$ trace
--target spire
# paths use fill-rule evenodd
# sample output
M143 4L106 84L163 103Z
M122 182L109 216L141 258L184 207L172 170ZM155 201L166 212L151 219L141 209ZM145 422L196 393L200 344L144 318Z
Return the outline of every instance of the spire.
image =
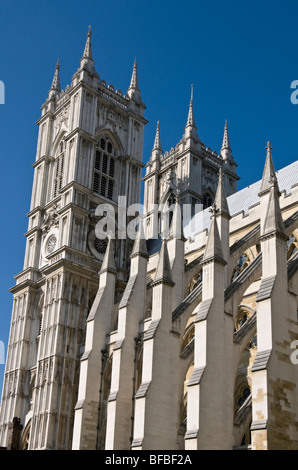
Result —
M140 98L140 91L138 83L137 64L137 60L135 59L133 67L133 70L131 79L130 86L127 93L130 98L136 98L136 99Z
M228 128L227 119L225 122L223 139L222 143L221 152L220 152L223 159L225 159L225 160L232 157L232 150L230 146L230 144L228 132Z
M84 50L83 55L80 62L81 66L81 68L85 67L90 71L94 71L94 61L92 55L91 35L91 26L89 26L89 29L87 34L87 38Z
M279 198L280 194L279 192L277 180L275 172L274 172L271 177L269 181L270 187L270 191L267 209L262 232L262 236L271 234L277 234L283 238L287 239L287 235L285 233L285 229L279 203Z
M91 36L91 26L89 26L88 35L87 33L87 38L83 55L83 57L91 59L93 59L92 54Z
M195 124L193 109L193 85L191 85L191 96L190 100L189 107L187 122L185 128L185 137L188 138L192 137L197 139L198 138L196 125Z
M143 219L141 218L140 220L139 227L131 255L131 258L135 256L142 256L146 258L148 257L148 255L146 239L144 231L143 223Z
M159 120L157 123L156 133L153 147L152 152L150 159L152 161L159 160L162 155L162 150L160 140L160 135Z
M272 147L270 142L268 140L266 148L267 152L264 170L259 195L260 196L270 191L271 186L271 182L270 182L272 178L275 174L275 171L272 158Z
M101 268L100 273L101 274L105 272L107 272L116 273L116 269L114 255L113 243L112 239L109 239L108 242Z
M52 83L50 90L50 95L55 95L55 94L60 92L60 78L59 74L60 68L59 58L58 58Z
M225 189L223 179L223 173L222 168L220 168L219 173L219 177L217 190L215 198L215 205L218 209L219 210L218 214L224 215L230 217L229 209L227 201Z
M191 97L189 106L189 110L188 115L186 127L191 126L191 127L195 127L195 124L193 112L193 83L191 86Z
M225 120L224 133L222 145L221 150L225 149L229 149L231 150L229 139L228 133L228 129L227 120Z
M222 248L217 222L216 218L219 210L214 203L210 211L212 213L211 220L211 224L208 237L204 254L203 258L203 262L209 260L217 260L218 262L226 264Z
M171 268L168 252L167 245L167 241L165 238L162 243L162 244L159 256L158 264L156 270L155 276L154 283L158 283L160 282L168 284L173 286L174 284L172 277Z
M153 150L157 150L162 151L161 147L160 138L160 131L159 122L158 120L157 125L155 139L154 143Z

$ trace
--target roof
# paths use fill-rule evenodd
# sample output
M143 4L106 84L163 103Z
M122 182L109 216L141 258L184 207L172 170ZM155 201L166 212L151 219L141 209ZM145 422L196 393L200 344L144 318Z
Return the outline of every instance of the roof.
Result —
M239 213L243 212L244 214L248 213L249 208L259 203L259 193L262 180L259 181L235 193L227 198L228 205L230 214L232 217ZM298 160L276 172L276 175L280 192L284 192L287 194L291 193L291 188L298 183ZM203 211L196 214L188 224L184 228L184 234L186 238L193 237L194 234L210 228L210 208L208 208Z

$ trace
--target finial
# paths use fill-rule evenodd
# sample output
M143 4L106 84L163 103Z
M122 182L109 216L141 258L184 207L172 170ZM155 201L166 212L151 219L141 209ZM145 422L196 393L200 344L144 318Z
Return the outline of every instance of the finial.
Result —
M209 211L211 214L211 218L213 217L217 217L218 213L219 215L220 210L217 206L215 202L214 202L212 206L210 207Z
M268 151L266 152L271 154L272 148L273 148L270 142L271 141L268 141L266 147L264 148Z

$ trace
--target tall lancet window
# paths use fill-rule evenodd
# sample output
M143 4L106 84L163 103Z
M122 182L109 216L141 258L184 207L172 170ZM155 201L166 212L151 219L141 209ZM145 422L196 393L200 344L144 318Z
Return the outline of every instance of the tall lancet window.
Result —
M99 139L98 146L96 147L94 164L93 187L93 191L98 194L106 198L113 200L115 197L115 163L115 149L113 145L108 138L103 137Z
M55 198L58 194L62 187L63 183L64 164L65 154L66 143L62 140L59 145L57 151L57 155L55 160L54 177L53 197Z

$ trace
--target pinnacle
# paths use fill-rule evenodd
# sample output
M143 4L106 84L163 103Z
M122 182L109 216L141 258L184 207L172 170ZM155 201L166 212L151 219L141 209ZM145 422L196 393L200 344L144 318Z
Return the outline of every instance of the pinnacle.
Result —
M137 60L135 59L133 67L133 70L130 85L128 90L128 94L130 98L135 97L139 98L140 96L140 92L138 83L137 64Z
M80 64L81 68L86 68L90 72L95 73L93 56L92 55L91 34L91 26L89 26L89 29L87 34L87 38L82 58L81 59Z
M139 225L139 229L136 237L131 255L131 257L138 256L142 256L146 258L148 257L147 245L143 226L143 219L141 219Z
M222 263L225 263L224 258L218 227L216 218L218 210L215 204L212 209L213 215L211 219L211 224L207 241L205 251L203 258L203 261L208 261L206 260L212 259L216 260Z
M231 150L229 139L228 133L228 129L227 120L225 122L224 133L222 145L221 150L227 149Z
M270 192L267 209L266 215L262 232L262 235L266 235L272 233L277 233L281 235L286 237L284 224L280 208L279 201L279 192L275 172L270 179Z
M180 206L178 200L178 198L176 198L175 207L173 213L172 221L171 223L169 237L171 239L176 239L180 240L185 241L183 230L183 224L181 211Z
M153 150L161 150L159 151L163 150L161 148L160 135L160 131L159 122L158 120L157 125L155 139L154 143Z
M190 99L188 115L186 127L196 127L195 124L193 110L193 85L191 85L191 99Z
M114 273L116 272L115 260L114 255L113 243L112 239L108 239L108 243L104 257L101 268L100 273L106 272L106 271Z
M266 147L267 152L265 164L263 174L260 191L259 195L261 195L269 191L271 187L271 183L272 179L275 175L275 171L273 163L272 154L272 147L270 142L268 140Z
M56 91L60 92L60 75L59 77L60 66L59 57L56 65L55 70L55 71L52 83L50 90Z
M91 26L89 26L89 29L87 35L87 40L85 46L84 52L82 57L92 59L92 53L91 36Z
M167 246L167 242L165 238L162 243L162 244L159 256L158 264L156 270L154 282L162 282L171 285L174 285L172 277L171 268L168 251Z
M225 122L223 139L221 148L220 153L222 157L224 160L233 159L232 154L232 150L230 144L228 132L228 128L227 119Z
M227 201L225 189L223 179L223 173L222 168L220 168L219 173L219 177L217 190L215 198L215 204L219 211L219 213L225 215L229 216L229 209Z
M133 67L133 71L130 84L130 88L140 89L139 88L138 84L137 67L137 62L136 57L134 63Z

